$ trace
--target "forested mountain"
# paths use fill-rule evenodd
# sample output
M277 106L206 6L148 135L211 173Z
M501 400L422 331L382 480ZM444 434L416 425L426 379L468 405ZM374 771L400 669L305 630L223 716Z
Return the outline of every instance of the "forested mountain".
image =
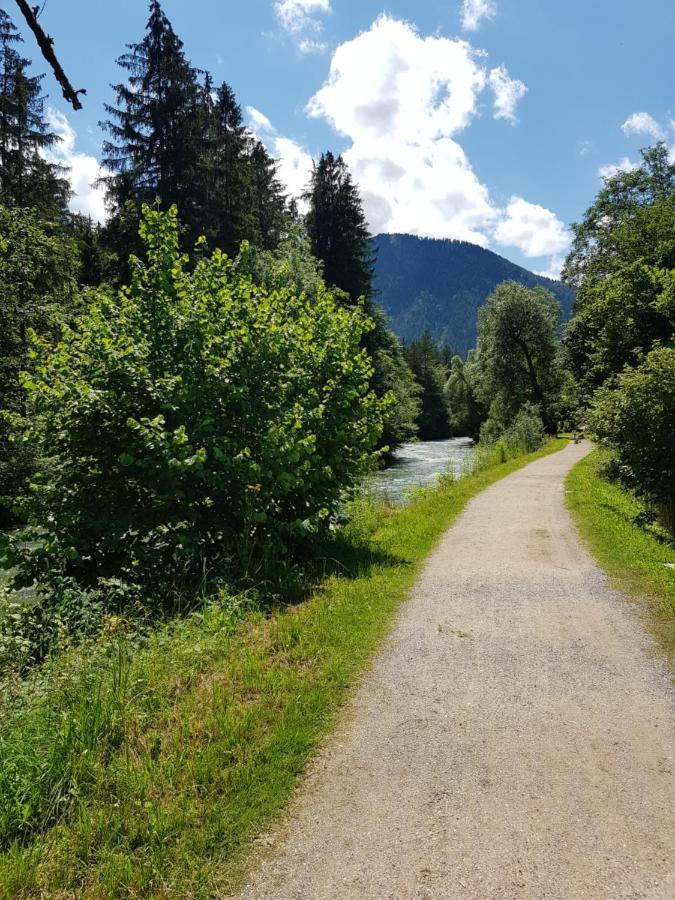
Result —
M552 292L561 303L565 320L570 316L574 298L574 291L560 283L534 274L488 250L467 242L421 238L410 235L384 234L374 238L377 252L375 282L380 304L390 317L393 330L403 340L412 341L428 330L437 341L447 344L464 356L476 343L476 327L478 310L499 283L509 280L518 282L528 287L543 286Z

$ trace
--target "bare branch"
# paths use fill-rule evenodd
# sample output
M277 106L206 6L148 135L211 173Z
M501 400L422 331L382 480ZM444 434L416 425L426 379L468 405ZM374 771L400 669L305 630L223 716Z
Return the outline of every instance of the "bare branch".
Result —
M15 0L28 25L34 34L43 56L51 67L55 77L61 86L64 98L71 103L75 110L83 109L79 98L79 94L87 94L85 89L74 90L57 58L53 48L53 39L46 34L37 20L38 6L31 8L26 0Z

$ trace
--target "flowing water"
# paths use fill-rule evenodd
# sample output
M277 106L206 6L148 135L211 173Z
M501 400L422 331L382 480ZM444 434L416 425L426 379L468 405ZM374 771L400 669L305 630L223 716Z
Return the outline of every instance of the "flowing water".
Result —
M370 477L370 483L378 494L385 495L394 502L404 502L409 489L433 484L441 474L449 472L457 477L461 475L466 461L474 445L470 438L456 438L440 441L421 441L404 444L396 451L387 467Z

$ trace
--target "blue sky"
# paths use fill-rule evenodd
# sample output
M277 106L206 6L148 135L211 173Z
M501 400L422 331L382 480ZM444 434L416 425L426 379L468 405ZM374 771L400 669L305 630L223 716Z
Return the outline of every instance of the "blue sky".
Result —
M163 5L195 66L210 69L217 81L227 80L233 87L253 129L281 161L281 172L291 191L299 191L313 158L325 149L344 152L361 189L372 229L464 238L480 243L535 271L556 272L569 242L568 224L581 216L600 186L600 173L636 163L640 149L660 137L675 146L675 104L672 99L675 4L670 0L506 0L387 0L250 0L234 4L220 0L165 0ZM87 87L83 112L68 109L50 75L45 82L56 128L64 137L59 156L72 165L76 207L102 216L101 197L88 186L96 174L102 139L98 123L113 95L109 85L121 76L114 62L126 43L141 38L148 13L144 0L118 0L113 4L75 0L48 0L41 18L75 87ZM25 35L27 53L43 71L44 67L31 35ZM21 24L13 2L5 8Z

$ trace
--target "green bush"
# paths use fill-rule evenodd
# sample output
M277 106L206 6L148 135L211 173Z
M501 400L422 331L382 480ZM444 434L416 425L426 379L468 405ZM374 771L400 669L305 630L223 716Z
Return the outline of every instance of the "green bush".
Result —
M623 480L640 495L661 508L665 523L673 531L675 503L675 348L656 346L636 368L629 368L596 393L590 417L591 426L598 439L614 451Z
M217 250L210 259L198 253L194 268L179 251L176 209L165 214L145 208L140 234L147 247L147 264L131 258L132 284L114 296L100 290L78 323L64 328L61 340L53 353L36 339L34 373L24 378L32 419L27 432L46 464L34 479L27 508L33 531L15 552L19 584L54 581L55 575L75 578L80 587L110 591L111 579L138 586L139 595L164 597L230 566L241 572L262 566L269 555L288 555L298 540L327 528L334 512L371 465L387 402L378 400L369 388L371 365L359 342L371 325L361 308L344 309L321 287L311 301L287 288L267 291L256 286L246 271Z

